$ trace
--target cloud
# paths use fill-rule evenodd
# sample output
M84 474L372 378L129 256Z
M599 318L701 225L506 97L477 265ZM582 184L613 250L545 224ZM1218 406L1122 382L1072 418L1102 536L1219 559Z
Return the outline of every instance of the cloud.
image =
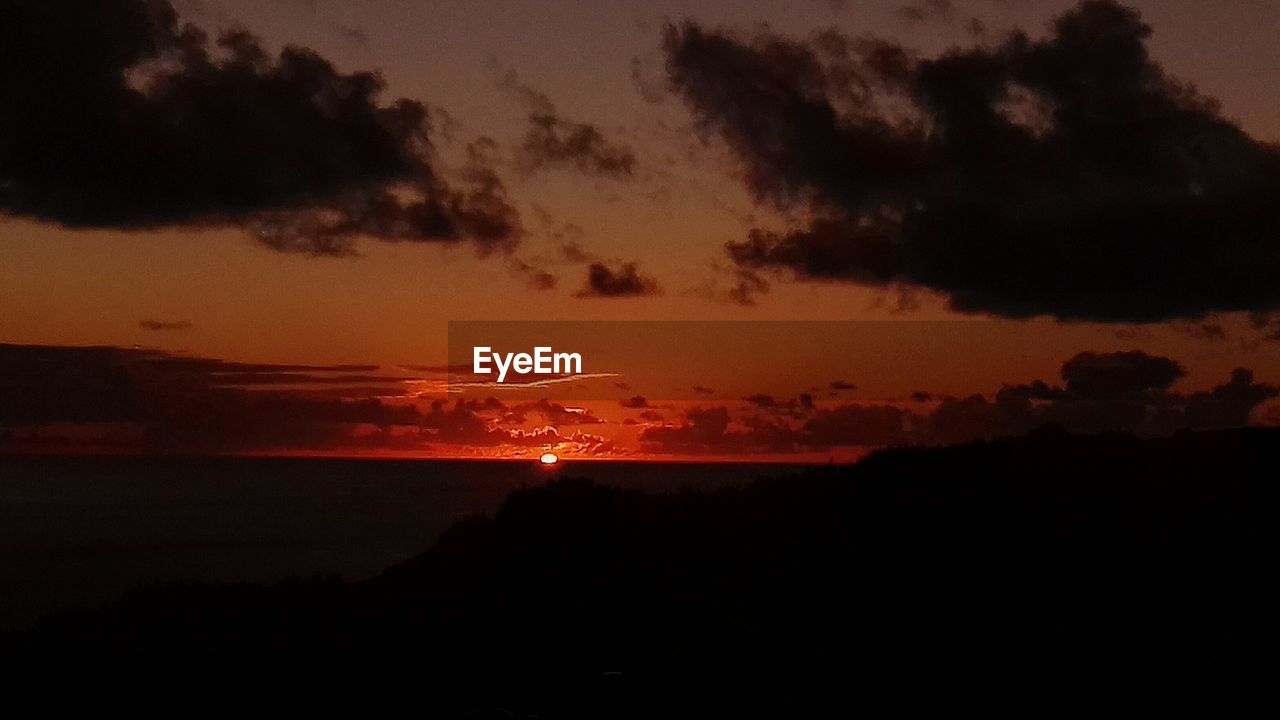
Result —
M615 268L603 262L593 262L588 268L586 283L576 295L580 297L595 297L606 298L647 296L660 294L660 288L656 280L639 272L637 264L633 262L625 262Z
M801 220L784 230L757 228L726 247L732 261L743 270L785 272L801 280L920 286L944 293L954 310L1017 317L1038 316L1120 322L1191 318L1218 311L1262 311L1280 308L1280 205L1280 153L1223 116L1216 102L1166 74L1147 52L1150 30L1135 11L1105 0L1090 0L1058 18L1046 38L1014 33L999 45L958 49L924 60L895 43L825 32L804 43L767 32L746 38L689 22L667 28L664 42L670 79L704 133L719 137L741 162L745 184L758 203Z
M605 422L587 409L567 407L559 403L552 402L546 399L542 399L535 402L521 403L510 408L504 417L504 421L512 423L520 423L525 422L529 414L537 414L546 420L549 424L557 426L565 426L591 424L600 424Z
M1227 339L1226 329L1221 322L1214 320L1213 321L1181 323L1175 325L1175 329L1193 338L1211 342L1223 341Z
M336 29L341 37L362 48L369 46L370 41L367 32L363 27L357 26L343 26Z
M1211 429L1248 426L1252 412L1262 403L1280 394L1280 387L1254 382L1252 373L1244 368L1234 371L1230 381L1211 390L1185 394L1171 388L1185 373L1173 359L1133 351L1102 354L1084 351L1063 363L1060 374L1066 384L1057 387L1041 381L1002 387L991 400L979 395L963 398L945 397L926 419L920 435L932 442L948 442L1023 433L1047 423L1054 423L1076 432L1125 431L1146 435L1166 435L1180 428Z
M60 347L0 345L0 429L8 429L10 437L40 437L46 428L69 424L80 426L101 425L109 430L107 437L123 437L128 444L115 450L192 453L327 447L349 436L352 427L363 425L382 427L418 424L422 419L416 408L367 395L360 387L372 381L383 385L383 394L397 396L400 383L394 378L373 378L360 374L370 366L313 366L240 363L172 355L158 351L105 347ZM348 385L347 397L282 389Z
M716 451L732 451L730 439L737 439L738 435L728 435L730 416L727 408L723 406L709 409L693 408L685 412L683 424L676 426L661 426L647 428L640 433L640 440L652 449L668 452L685 453L702 453Z
M682 421L675 425L658 425L645 427L638 436L643 449L650 452L669 454L688 454L783 453L809 449L805 433L778 419L757 415L749 415L735 420L727 406L708 408L695 407L685 411Z
M870 405L846 404L830 410L824 410L805 422L803 428L805 444L819 447L842 446L887 446L907 443L910 439L908 423L909 413L896 407L885 405Z
M1061 369L1061 375L1066 384L1066 393L1085 397L1116 395L1153 390L1165 390L1185 374L1179 363L1168 358L1148 355L1140 351L1104 353L1081 352L1065 362Z
M770 288L770 284L760 273L749 269L739 268L734 272L735 282L728 291L728 296L731 301L741 306L748 307L756 305L758 296L768 292Z
M900 7L897 12L900 17L911 22L920 23L936 20L949 20L954 12L954 6L951 0L920 0L920 1L907 4Z
M146 330L155 331L182 330L192 329L193 325L189 320L166 321L151 319L145 319L139 322L139 327Z
M727 407L690 409L679 423L647 427L638 435L646 451L669 453L730 454L811 451L840 447L879 447L910 444L948 444L1026 433L1050 423L1077 432L1125 431L1145 435L1169 435L1179 429L1222 429L1249 425L1254 411L1267 401L1280 395L1280 387L1256 382L1250 369L1235 369L1229 381L1204 392L1180 393L1171 388L1184 374L1179 364L1168 358L1132 351L1112 353L1082 352L1064 362L1060 372L1064 385L1052 385L1040 380L1022 384L1007 384L990 396L979 394L960 397L913 393L911 405L851 402L821 407L802 400L781 402L767 395L748 396L744 413L736 414ZM935 400L937 405L922 410L918 404ZM788 412L797 404L806 408L806 412Z
M109 347L0 346L0 450L50 448L50 439L63 436L59 451L101 447L114 452L185 453L223 453L292 450L424 450L440 446L468 448L564 446L583 453L598 448L603 441L579 432L562 436L557 427L603 423L588 411L547 401L509 406L494 398L460 399L450 405L437 400L424 409L415 398L413 378L376 375L377 365L299 365L231 362L213 358L187 357L151 350ZM529 414L545 421L533 428L513 427L524 423Z
M596 260L596 256L583 248L579 242L575 241L571 241L562 245L561 252L566 261L572 263L584 263L591 262Z
M652 77L645 62L638 58L633 58L631 62L631 77L633 85L643 100L651 104L657 104L663 102L666 96L665 89L661 81Z
M1184 413L1186 425L1191 428L1214 428L1247 426L1254 409L1267 400L1280 394L1280 389L1270 385L1255 383L1252 371L1244 368L1237 368L1232 373L1230 381L1206 392L1194 393L1187 398Z
M838 392L843 391L849 391L857 389L857 385L841 380L831 381L830 386L831 390Z
M617 452L598 437L564 429L609 424L589 410L546 399L509 404L494 397L428 401L418 395L415 378L381 374L378 366L242 363L133 348L0 345L0 451L46 447L53 436L66 435L64 450L82 450L98 442L109 451L211 453L293 450L427 450L441 447L468 453L483 448L561 447L574 452ZM1008 383L986 395L921 397L922 402L817 403L807 393L786 401L762 395L734 406L695 407L669 422L648 403L632 403L642 451L675 454L726 454L812 452L834 447L950 443L1022 434L1051 422L1077 432L1126 431L1146 435L1168 435L1181 428L1210 429L1246 426L1264 404L1280 395L1280 387L1257 380L1248 368L1235 369L1228 380L1206 390L1175 390L1183 370L1173 359L1133 351L1118 353L1081 352L1062 364L1059 382Z
M593 124L570 120L560 115L549 98L521 81L514 70L508 70L500 76L499 86L517 95L529 108L528 125L522 144L519 162L527 173L555 167L569 167L587 175L610 177L627 181L635 176L636 157L628 147L611 141Z
M508 260L508 266L513 274L522 279L529 288L536 290L552 290L558 285L558 277L548 270L534 265L528 262L511 256Z
M621 407L635 409L648 408L652 407L645 397L637 395L620 401Z
M252 34L237 29L225 30L213 42L197 26L182 24L167 0L53 0L6 4L0 18L0 212L80 228L243 227L264 245L282 251L338 256L356 254L356 239L454 244L470 240L481 254L511 250L522 233L519 215L506 198L502 182L475 158L458 182L447 181L434 160L431 119L425 104L404 98L383 103L384 79L371 72L343 73L312 50L289 45L273 57Z

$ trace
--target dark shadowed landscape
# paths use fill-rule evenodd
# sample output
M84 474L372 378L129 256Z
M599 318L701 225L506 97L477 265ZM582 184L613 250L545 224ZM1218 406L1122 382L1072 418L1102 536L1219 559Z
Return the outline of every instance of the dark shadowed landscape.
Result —
M317 716L523 719L992 717L1278 717L1277 540L1280 414L1280 3L1257 0L485 0L0 0L0 717Z
M1038 714L1258 710L1275 685L1275 517L1280 449L1274 429L1180 434L1148 441L1121 434L1078 436L1048 426L1024 438L943 448L886 450L858 464L776 475L742 486L659 494L567 477L513 491L494 514L456 521L429 550L358 583L313 577L269 585L184 583L139 590L96 612L57 613L30 630L3 635L4 672L14 688L55 708L97 705L101 693L124 694L138 710L198 701L201 710L384 711L408 706L438 717L803 717L1003 711Z
M525 462L477 461L364 460L312 458L98 457L0 456L0 629L22 626L53 610L96 606L138 586L176 581L273 582L289 578L334 575L350 580L364 579L422 551L456 520L475 514L495 512L510 491L577 471L621 488L643 488L651 492L673 492L684 487L707 490L747 482L772 466L728 463L589 463L548 468Z

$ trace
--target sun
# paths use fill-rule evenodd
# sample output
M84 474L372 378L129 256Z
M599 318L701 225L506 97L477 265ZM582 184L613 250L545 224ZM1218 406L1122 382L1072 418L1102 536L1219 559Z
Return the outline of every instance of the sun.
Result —
M556 453L548 452L540 455L539 461L541 464L549 466L558 463L559 459Z

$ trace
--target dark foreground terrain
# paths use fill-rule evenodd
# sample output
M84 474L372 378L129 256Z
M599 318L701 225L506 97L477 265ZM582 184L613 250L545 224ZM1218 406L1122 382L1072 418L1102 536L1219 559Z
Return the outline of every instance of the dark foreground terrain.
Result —
M192 585L137 590L103 611L49 617L36 629L0 637L6 700L39 700L50 710L69 705L182 715L216 710L351 711L430 717L650 718L763 716L801 718L1014 711L1024 714L1208 711L1213 716L1262 713L1277 684L1275 515L1280 433L1262 430L1185 434L1167 440L1073 436L1045 429L1027 438L949 448L887 451L862 462L715 492L651 495L568 479L511 494L495 517L459 521L427 552L368 581L349 583L316 579L267 587Z
M363 580L422 552L459 519L477 514L493 515L511 491L562 476L586 474L604 484L661 493L688 487L704 490L743 485L763 473L793 472L801 468L719 463L574 462L546 468L531 462L254 457L180 457L0 456L0 632L30 625L49 612L101 606L134 588L179 581L271 584L288 578L335 574L349 580Z

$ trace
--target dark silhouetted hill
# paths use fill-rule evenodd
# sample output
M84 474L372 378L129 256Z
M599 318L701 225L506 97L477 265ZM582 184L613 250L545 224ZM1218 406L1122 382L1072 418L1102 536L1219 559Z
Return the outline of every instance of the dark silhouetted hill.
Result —
M1271 429L1185 434L1153 441L1118 435L1078 436L1047 429L1025 438L947 448L885 450L854 466L825 468L705 494L648 495L570 479L515 492L494 517L459 522L429 551L361 584L319 579L273 586L170 586L138 591L101 611L49 617L38 629L3 637L7 694L38 696L50 710L69 704L167 712L230 710L405 712L424 717L722 718L755 716L793 718L1015 712L1026 715L1257 711L1276 678L1276 482L1280 474L1280 432Z

